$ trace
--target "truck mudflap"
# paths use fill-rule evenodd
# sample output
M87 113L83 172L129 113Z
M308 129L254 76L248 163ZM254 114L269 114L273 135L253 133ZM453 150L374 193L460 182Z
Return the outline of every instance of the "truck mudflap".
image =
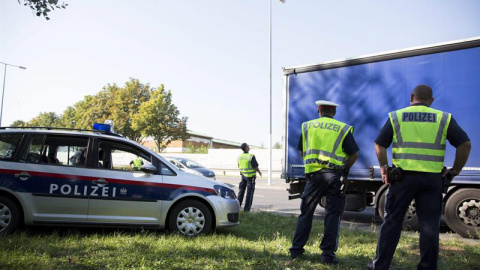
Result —
M288 199L291 200L300 198L302 194L306 184L306 179L287 179L287 183L291 183L290 184L289 188L287 188L289 195Z

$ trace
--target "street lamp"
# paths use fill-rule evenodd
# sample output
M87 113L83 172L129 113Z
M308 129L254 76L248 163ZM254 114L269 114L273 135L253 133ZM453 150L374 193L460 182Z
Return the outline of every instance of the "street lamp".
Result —
M269 78L270 88L269 101L270 103L269 108L270 112L269 129L269 166L268 181L268 185L271 185L272 173L272 4L273 0L270 0L270 14L269 35L269 54L270 66L269 64L270 69ZM285 3L285 0L278 0L282 3Z
M4 78L3 82L2 97L1 101L0 118L0 128L1 126L2 119L3 113L3 106L4 96L5 86L6 76L7 66L17 67L18 68L22 69L26 69L26 67L14 65L2 62L0 62L0 64L3 64L4 66Z

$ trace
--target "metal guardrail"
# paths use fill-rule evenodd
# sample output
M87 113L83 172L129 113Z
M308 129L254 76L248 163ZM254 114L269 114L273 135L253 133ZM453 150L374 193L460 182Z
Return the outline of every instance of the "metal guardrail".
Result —
M237 168L208 168L213 171L218 175L230 175L235 174L239 175L240 174L240 170ZM281 174L281 170L272 170L272 174ZM269 171L267 170L262 170L261 169L262 173Z

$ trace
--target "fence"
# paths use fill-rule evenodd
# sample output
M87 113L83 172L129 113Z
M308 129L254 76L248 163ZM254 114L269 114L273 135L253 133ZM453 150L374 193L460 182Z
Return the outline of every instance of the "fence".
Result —
M238 149L209 149L207 154L162 153L161 155L167 157L181 157L191 159L213 170L218 175L238 176L239 172L237 162L237 158L243 152ZM249 153L254 154L264 177L268 177L269 155L269 149L251 149ZM279 178L281 174L283 150L281 149L272 149L272 177Z

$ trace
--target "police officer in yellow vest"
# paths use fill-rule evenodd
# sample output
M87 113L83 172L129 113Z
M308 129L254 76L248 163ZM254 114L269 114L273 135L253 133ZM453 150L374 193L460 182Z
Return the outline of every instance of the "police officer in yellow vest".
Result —
M382 181L389 186L385 204L386 214L378 237L376 256L372 263L368 264L367 269L389 269L400 237L404 215L412 200L414 199L420 228L420 261L416 269L437 269L437 262L439 250L439 233L440 219L442 212L442 188L443 184L442 173L446 145L446 141L456 148L456 157L452 168L444 171L444 175L450 173L458 175L466 163L470 152L471 144L467 135L454 119L451 114L430 108L433 101L432 89L426 85L419 85L411 92L409 107L389 113L389 118L375 141L375 147L379 163L381 167ZM390 183L387 177L388 163L386 150L392 143L392 162L394 166L403 170L403 176L397 181Z
M249 153L250 148L249 148L248 144L244 143L240 146L244 153L238 157L238 167L239 167L242 179L239 185L238 200L241 207L243 200L246 188L247 192L245 202L244 211L250 211L253 199L253 196L255 188L256 172L258 172L262 177L262 174L258 167L258 164L254 155Z
M298 218L295 234L290 251L292 261L305 252L304 247L310 235L314 212L322 197L326 195L326 213L324 221L324 236L320 245L322 252L320 261L324 264L339 264L335 253L338 247L338 241L340 220L345 204L345 198L341 194L341 175L354 164L358 156L359 149L353 136L353 127L334 119L333 118L339 105L329 101L316 101L320 118L303 123L301 127L301 135L298 147L303 157L307 182L301 197L301 213Z
M132 169L132 170L136 171L140 171L142 167L143 163L144 164L142 159L141 158L137 156L138 157L130 162L130 166Z

